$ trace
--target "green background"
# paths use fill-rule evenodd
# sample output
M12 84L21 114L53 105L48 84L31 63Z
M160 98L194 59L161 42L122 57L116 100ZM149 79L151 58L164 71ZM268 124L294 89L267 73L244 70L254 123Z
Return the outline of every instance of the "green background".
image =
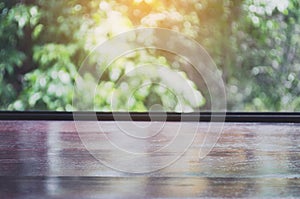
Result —
M141 27L159 27L178 31L200 43L210 54L222 74L226 87L228 110L235 111L300 111L300 105L300 4L298 0L271 1L267 0L179 0L175 1L163 0L121 0L117 1L77 0L60 1L56 0L0 0L0 110L45 110L66 111L78 110L72 104L74 82L81 64L97 45L122 32ZM165 52L143 50L116 60L99 81L94 77L92 72L84 77L87 82L98 85L94 98L95 111L150 111L154 104L161 104L166 111L183 111L210 110L210 101L209 94L202 80L193 78L193 72L184 61ZM126 79L121 79L128 71L146 63L156 63L172 69L188 81L198 97L196 101L188 97L181 91L172 86L168 89L154 84L141 88L129 96L128 89L137 87L148 81L147 76L139 75ZM114 100L116 105L112 110L111 103L112 96L117 96ZM166 77L162 76L155 81L163 83Z

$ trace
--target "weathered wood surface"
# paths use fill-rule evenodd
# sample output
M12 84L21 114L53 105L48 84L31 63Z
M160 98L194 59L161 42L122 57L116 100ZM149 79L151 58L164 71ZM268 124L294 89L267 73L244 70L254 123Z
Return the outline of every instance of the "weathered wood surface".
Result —
M108 168L91 155L82 142L73 122L56 121L0 121L0 198L6 199L15 198L97 198L158 198L229 197L243 197L250 198L265 197L291 198L300 197L300 124L281 124L225 123L224 131L212 151L203 159L199 159L199 145L202 141L203 136L196 136L192 145L179 160L167 167L158 171L141 174L135 174L125 173ZM146 145L147 151L161 147L173 132L171 124L168 128L167 133L162 136L156 136ZM149 162L136 163L136 167L157 165L165 158L172 155L173 150L168 153L159 154L155 157L149 156ZM91 129L92 125L86 122L87 130L85 134L89 140L96 140L95 146L104 146L99 139L97 131ZM102 122L101 126L106 127L105 131L116 138L120 133L113 122ZM107 158L118 158L119 154L112 150L98 150L96 152ZM131 146L137 150L144 150L145 142L141 145ZM202 123L197 134L201 134L201 127L205 128L206 123ZM192 130L196 123L189 123L188 125ZM131 164L132 170L136 169Z

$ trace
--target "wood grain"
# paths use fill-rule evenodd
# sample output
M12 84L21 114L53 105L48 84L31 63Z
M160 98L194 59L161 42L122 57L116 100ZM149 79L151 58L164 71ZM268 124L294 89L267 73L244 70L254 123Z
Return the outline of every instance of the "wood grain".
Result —
M105 142L98 136L108 135L115 139L119 138L122 132L115 122L100 122L101 132L88 122L81 123L87 131L78 135L75 123L71 121L0 121L0 198L133 198L155 198L232 197L244 197L249 198L266 197L291 198L300 197L300 124L252 123L225 123L223 131L216 145L205 158L199 160L199 151L204 138L203 131L208 128L209 123L200 123L198 131L193 131L198 124L192 122L184 125L191 131L185 130L182 135L175 134L178 123L167 123L162 133L152 135L153 131L145 132L133 132L135 136L151 135L147 141L140 144L129 143L123 139L119 144L135 151L144 150L151 154L144 160L129 165L131 170L137 170L143 167L151 169L162 163L177 152L174 148L168 149L162 153L152 153L162 148L175 136L179 137L184 144L185 135L197 132L193 143L183 155L171 165L157 171L140 174L124 173L106 166L98 158L104 158L104 162L123 160L120 153L105 146ZM83 140L91 144L92 152L87 150ZM161 124L155 123L149 128L156 131ZM217 133L207 131L212 138L217 138Z

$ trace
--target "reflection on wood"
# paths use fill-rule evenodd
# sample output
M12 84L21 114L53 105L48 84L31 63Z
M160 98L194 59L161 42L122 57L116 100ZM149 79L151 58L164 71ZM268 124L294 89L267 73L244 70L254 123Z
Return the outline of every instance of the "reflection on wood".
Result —
M120 198L143 198L156 197L160 198L215 197L294 197L300 196L300 124L268 124L226 123L224 127L224 131L212 151L203 159L199 159L199 150L204 137L203 132L208 127L208 123L201 123L198 130L194 131L196 123L187 123L183 134L173 133L179 123L168 123L160 133L149 131L141 132L140 136L146 136L151 135L148 140L136 144L125 138L118 140L122 133L114 122L101 122L102 131L96 130L87 122L83 122L86 134L78 135L74 122L34 121L0 121L0 198ZM140 174L123 173L105 166L95 158L101 157L109 161L122 160L122 154L105 146L104 138L99 139L99 134L108 135L115 140L124 148L131 150L149 152L148 156L141 161L131 165L131 169L153 168L170 158L181 149L183 143L187 143L192 136L185 136L196 132L196 136L188 150L181 156L179 160L159 171ZM153 153L165 146L174 139L174 135L182 141L160 153ZM90 149L94 150L95 154L89 152L84 145L85 141L93 143ZM159 129L159 123L155 123L150 129ZM139 136L136 131L133 136Z

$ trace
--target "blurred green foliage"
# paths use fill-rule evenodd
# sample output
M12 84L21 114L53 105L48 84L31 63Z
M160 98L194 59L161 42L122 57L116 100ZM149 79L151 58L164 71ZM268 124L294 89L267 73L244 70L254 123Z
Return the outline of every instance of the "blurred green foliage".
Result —
M85 109L84 102L82 107L73 107L72 103L74 84L80 66L83 61L98 44L122 32L140 27L160 27L178 31L199 42L210 54L222 73L227 89L228 110L238 111L300 111L300 105L300 4L298 0L269 1L265 0L223 0L217 1L195 0L180 0L176 1L160 0L120 0L116 1L80 0L57 1L53 0L0 0L0 110L68 110ZM188 64L163 52L140 51L116 60L99 81L91 73L82 78L91 85L97 84L96 96L84 96L88 102L92 97L95 110L111 111L112 99L117 100L114 104L113 110L148 111L154 104L160 104L168 111L189 111L201 109L210 109L210 97L203 80L195 77ZM193 99L174 85L168 85L168 89L156 84L146 84L149 79L148 75L135 74L132 78L122 79L124 74L142 64L157 63L181 75L190 84L197 99ZM158 75L156 82L167 82L169 78L165 75ZM131 94L130 88L140 87Z

